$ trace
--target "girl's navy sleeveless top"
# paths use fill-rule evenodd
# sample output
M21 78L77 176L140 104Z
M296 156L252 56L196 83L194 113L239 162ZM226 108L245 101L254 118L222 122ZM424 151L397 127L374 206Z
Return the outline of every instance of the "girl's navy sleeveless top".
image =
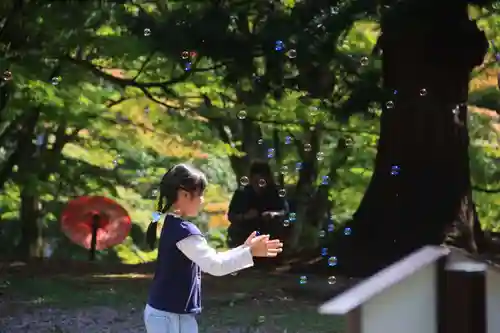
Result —
M177 248L176 243L187 237L194 235L203 235L200 231L194 224L179 217L171 215L166 215L159 242L157 263L155 273L148 300L148 304L155 309L179 314L196 313L201 313L201 272L200 267L189 259Z

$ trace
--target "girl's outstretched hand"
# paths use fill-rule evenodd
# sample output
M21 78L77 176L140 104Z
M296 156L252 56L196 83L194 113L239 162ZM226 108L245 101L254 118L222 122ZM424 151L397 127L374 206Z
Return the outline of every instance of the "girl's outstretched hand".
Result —
M245 242L245 245L249 246L251 250L252 255L256 257L275 257L282 252L283 244L279 239L275 239L271 240L269 239L269 235L263 235L257 236L257 232L253 231L250 235Z

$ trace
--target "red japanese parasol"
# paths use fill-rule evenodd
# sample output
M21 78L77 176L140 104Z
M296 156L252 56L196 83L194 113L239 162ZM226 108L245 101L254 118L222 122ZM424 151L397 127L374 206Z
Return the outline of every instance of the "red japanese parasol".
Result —
M61 218L61 224L62 230L71 241L91 251L90 257L93 259L95 254L95 250L102 250L121 243L127 236L131 228L131 220L126 210L120 205L114 201L108 198L100 196L82 196L70 201L63 211Z

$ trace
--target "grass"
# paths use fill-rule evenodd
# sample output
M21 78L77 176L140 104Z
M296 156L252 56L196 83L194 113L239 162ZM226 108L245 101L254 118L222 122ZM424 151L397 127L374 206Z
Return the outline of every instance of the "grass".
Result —
M321 301L307 297L307 293L295 294L293 290L301 287L296 277L288 276L275 276L255 271L221 278L203 277L204 311L199 320L200 332L225 332L229 329L252 330L257 329L261 332L339 333L343 333L343 322L340 318L320 316L316 310ZM63 309L67 311L97 307L108 307L114 309L135 308L139 310L143 308L150 282L151 275L144 271L115 274L103 272L90 272L86 275L79 271L72 274L63 273L47 274L47 270L36 275L32 271L23 273L6 273L6 279L0 288L6 307L12 316L39 308Z

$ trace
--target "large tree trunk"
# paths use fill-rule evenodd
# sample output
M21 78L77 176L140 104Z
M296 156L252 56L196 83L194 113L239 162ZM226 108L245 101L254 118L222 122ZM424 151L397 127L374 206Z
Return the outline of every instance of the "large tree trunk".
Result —
M347 266L361 264L366 269L365 273L372 272L425 244L439 244L450 240L474 253L481 244L481 230L473 225L479 223L472 200L468 152L467 109L466 105L470 73L474 67L482 63L487 47L487 41L474 22L468 19L466 4L456 2L451 5L429 5L421 2L417 5L410 3L411 8L397 9L382 21L383 34L379 42L383 52L383 79L390 103L385 106L381 119L381 131L373 177L351 224L353 234L349 241L349 248L357 253L357 259L341 259Z
M21 258L28 259L35 257L41 257L43 254L43 244L42 231L39 224L40 214L40 202L37 195L33 194L27 189L23 189L21 193L20 218L21 222L21 241L18 248L18 253Z

